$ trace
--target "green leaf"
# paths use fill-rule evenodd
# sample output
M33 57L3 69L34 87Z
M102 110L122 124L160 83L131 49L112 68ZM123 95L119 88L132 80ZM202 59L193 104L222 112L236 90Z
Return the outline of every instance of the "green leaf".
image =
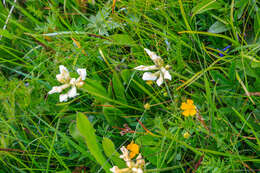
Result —
M228 27L224 24L218 21L215 22L215 23L211 25L208 31L208 32L213 33L221 33L229 30L231 28L229 27Z
M260 145L260 141L258 137L259 136L257 132L256 132L254 128L248 121L249 120L246 120L244 116L246 115L241 115L233 106L232 108L233 110L236 114L241 120L241 121L249 127L254 135L258 144L259 145ZM260 150L259 147L258 150Z
M125 94L125 89L122 83L119 75L115 72L113 74L112 84L113 82L113 88L115 95L116 99L124 103L127 103L127 100Z
M132 89L130 90L134 90L138 93L143 93L143 89L142 91L133 81L134 80L140 82L144 82L141 80L128 69L125 69L121 71L121 76L125 85L126 85L126 89L127 91L130 87Z
M157 165L158 157L158 153L160 153L160 150L158 150L158 147L152 147L148 146L150 147L143 147L142 152L142 154L144 157L145 158L150 162L155 165ZM163 166L165 166L164 164Z
M102 142L102 145L105 153L107 157L111 159L114 163L114 165L118 166L120 168L125 168L126 166L124 161L120 158L120 154L116 151L114 144L109 138L104 138Z
M83 86L83 90L85 90L89 93L93 95L96 99L102 102L104 102L108 99L112 99L109 96L109 95L106 90L98 81L87 78L86 77L85 84Z
M253 68L260 68L260 63L258 62L252 61L251 66Z
M104 104L109 106L103 106L103 112L106 119L111 126L121 126L124 122L125 121L118 116L123 116L123 112L119 109L108 103L106 103Z
M88 0L88 3L90 3L94 5L95 4L95 0Z
M123 80L124 83L128 84L128 83L131 79L131 74L130 70L126 69L125 69L121 71L121 76Z
M235 12L235 16L237 16L237 19L240 19L243 13L246 6L249 2L248 0L236 0L235 3L235 8L237 8L237 10Z
M103 102L111 102L111 103L119 105L125 107L141 111L143 111L143 109L130 105L127 104L120 101L115 100L109 97L109 95L103 86L98 82L94 80L88 79L88 77L85 81L87 82L83 85L82 90L87 92L92 95L98 100Z
M232 61L230 66L228 72L229 75L228 75L230 79L230 80L235 81L235 75L236 63L233 61Z
M77 127L75 122L71 122L69 128L70 135L77 141L83 141L81 142L85 141L84 137L82 136Z
M113 34L115 35L111 35L109 38L112 40L112 44L119 45L134 46L135 46L135 42L134 41L129 35L123 34Z
M200 14L209 10L216 9L218 9L222 6L215 0L201 0L192 10L192 15L193 13L192 17L192 19L195 15Z
M101 150L98 144L98 142L96 138L95 130L90 122L87 117L82 113L78 113L77 116L77 125L78 129L82 136L84 136L86 143L89 149L91 154L95 157L96 161L103 167L106 172L110 172L111 165L108 163Z

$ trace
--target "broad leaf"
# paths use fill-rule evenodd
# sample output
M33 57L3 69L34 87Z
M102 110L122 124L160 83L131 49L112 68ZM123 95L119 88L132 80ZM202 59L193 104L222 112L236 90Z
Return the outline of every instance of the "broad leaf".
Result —
M221 33L229 30L231 28L229 27L228 27L224 24L218 21L215 22L215 23L211 25L208 31L208 32L213 33Z
M82 113L78 113L77 116L77 125L78 129L81 134L85 139L85 140L90 152L95 158L99 164L103 167L106 172L110 172L110 170L109 170L111 167L102 153L102 151L99 146L98 143L95 132L95 130L90 122L86 116Z
M70 135L77 141L79 142L80 140L81 142L85 141L84 137L83 137L76 126L76 123L75 122L71 122L69 128Z
M126 166L124 161L120 158L120 154L116 151L114 144L109 138L104 138L102 142L103 148L105 153L107 157L111 159L114 163L114 164L120 168L125 168Z

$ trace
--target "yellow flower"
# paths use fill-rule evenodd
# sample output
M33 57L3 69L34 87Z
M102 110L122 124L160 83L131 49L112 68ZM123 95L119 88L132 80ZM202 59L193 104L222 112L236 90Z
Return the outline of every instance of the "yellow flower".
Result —
M139 146L132 141L128 146L127 144L127 150L131 151L130 152L129 157L130 155L131 160L133 158L138 154L139 154Z
M149 103L146 103L144 106L145 110L150 110L151 106Z
M183 135L184 138L188 139L190 136L191 135L187 132L186 131Z
M182 103L181 108L181 109L185 111L182 112L183 115L187 117L188 116L194 116L196 113L196 108L194 104L193 105L193 100L187 99L187 100L186 104L185 102Z

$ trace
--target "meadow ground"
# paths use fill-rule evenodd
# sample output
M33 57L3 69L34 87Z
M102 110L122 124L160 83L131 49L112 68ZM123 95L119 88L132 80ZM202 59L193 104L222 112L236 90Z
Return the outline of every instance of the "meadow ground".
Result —
M1 0L0 5L0 173L11 172L121 172L163 172L201 172L205 173L260 172L260 56L260 21L259 0L203 0L199 1L187 0L71 0Z

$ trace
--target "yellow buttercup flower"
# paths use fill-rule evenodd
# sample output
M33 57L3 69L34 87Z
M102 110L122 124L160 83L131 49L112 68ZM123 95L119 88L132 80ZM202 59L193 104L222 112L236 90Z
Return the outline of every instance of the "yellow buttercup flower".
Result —
M187 132L186 131L183 135L184 138L188 139L190 136L191 135Z
M182 112L183 115L187 117L188 116L194 116L196 113L197 112L196 109L195 105L193 104L193 100L189 99L187 99L187 102L183 102L181 106L181 109L185 111Z
M131 151L130 152L129 157L130 155L131 160L133 158L138 154L139 154L139 146L132 141L128 146L127 144L127 150Z
M146 110L150 110L151 106L149 103L146 103L144 106L145 111Z

